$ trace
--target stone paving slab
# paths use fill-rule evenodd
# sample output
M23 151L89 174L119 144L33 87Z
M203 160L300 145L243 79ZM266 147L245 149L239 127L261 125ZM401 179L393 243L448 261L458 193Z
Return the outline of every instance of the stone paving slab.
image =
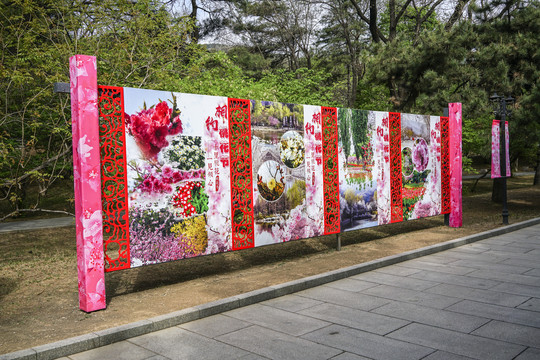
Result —
M332 358L332 360L371 360L368 358L364 357L354 354L346 352L343 353Z
M506 293L534 297L540 298L540 286L533 286L504 282L494 287L490 290Z
M391 338L441 350L459 355L467 356L477 359L482 359L501 360L512 359L526 349L524 346L462 333L457 332L421 324L413 323L388 335Z
M471 360L472 358L455 354L450 353L442 351L437 351L422 359L423 360Z
M208 360L216 359L214 360L237 359L248 354L245 350L199 335L177 327L173 327L168 329L162 330L130 339L129 342L134 344L170 359L194 359L196 358Z
M489 323L473 331L472 334L503 341L510 343L520 344L526 346L540 348L540 328L526 326L510 323L498 321L490 321Z
M517 357L516 356L515 360L536 360L540 359L540 349L536 348L529 348L523 352Z
M474 315L491 319L515 323L518 324L535 327L540 327L540 315L536 312L503 306L481 303L468 300L464 300L447 308L449 310L465 314Z
M268 306L257 304L248 306L227 312L226 315L240 320L278 331L294 336L299 336L311 331L330 325L330 323L309 317L275 308Z
M346 278L348 279L343 279L326 284L326 286L342 290L353 292L359 292L366 289L373 287L378 285L376 283L363 281L356 279L352 279Z
M540 277L540 268L534 268L536 269L532 269L524 273L524 275Z
M415 273L410 275L410 277L400 276L388 274L377 272L370 272L354 276L351 278L355 279L372 282L377 284L381 284L399 287L414 290L421 291L434 286L440 282L438 281L429 281L422 279L416 279L411 277L417 276L420 273Z
M500 264L508 265L523 266L530 267L528 268L535 269L540 269L540 264L539 262L534 260L512 259L506 259L502 261L501 260Z
M292 312L296 312L324 303L320 301L292 294L292 295L285 296L265 301L260 304L270 306L280 309Z
M426 292L436 294L444 295L461 299L466 299L484 303L514 307L519 305L528 300L529 296L516 295L506 292L500 292L491 290L477 289L457 285L447 284L441 284L426 290Z
M359 310L337 305L325 303L302 311L299 313L319 319L324 320L330 323L346 326L355 329L367 331L381 335L383 335L407 325L409 321L400 320L396 317L391 317L380 314Z
M482 270L486 270L495 272L499 273L522 274L527 274L528 271L535 270L530 267L526 266L508 265L500 263L495 263L476 260L477 261L467 260L458 260L450 264L453 266L462 266L475 269Z
M411 277L429 282L434 283L433 287L439 283L442 283L463 286L478 289L489 289L501 283L498 281L486 279L480 279L468 276L455 275L432 271L423 271L411 275Z
M105 359L128 360L144 360L156 356L156 353L127 341L122 341L95 349L70 356L71 359L76 360L98 360Z
M516 284L521 284L525 285L538 286L540 287L540 277L518 274L513 274L500 272L489 270L477 270L468 274L469 277L473 277L493 280L497 281L508 282Z
M540 218L530 221L318 275L258 290L149 319L9 354L0 355L0 359L49 359L60 358L64 360L113 358L148 359L331 359L425 359L429 360L454 359L540 359L540 286L535 286L540 264L540 254L529 243L540 242ZM455 250L455 246L464 246L461 250ZM480 241L471 246L465 245L475 241Z
M410 342L397 340L395 339L337 325L331 326L303 336L306 339L335 348L339 348L352 353L374 359L389 360L401 359L402 360L412 360L421 359L434 351L432 348L416 345Z
M487 323L489 320L484 318L437 309L427 307L403 302L393 302L374 310L375 313L389 316L409 321L461 332L468 333Z
M376 273L381 273L400 276L408 276L415 273L420 272L421 270L413 268L409 268L401 266L403 264L401 263L398 264L393 266L385 267L372 271Z
M386 299L410 303L424 306L439 309L443 309L462 300L461 299L454 297L425 292L421 292L407 289L384 285L381 285L364 290L364 293L370 295L381 297Z
M268 329L258 326L254 326L244 329L218 337L217 340L271 359L281 360L310 359L328 359L341 353L343 351L322 344L297 337L292 337L280 332Z
M423 259L416 259L401 263L400 266L407 267L427 271L433 271L443 273L458 275L465 275L469 273L473 272L477 269L473 268L464 266L456 266L453 264L440 264L435 261L431 262L427 260ZM415 274L419 272L415 272Z
M532 298L517 307L525 310L535 311L540 312L540 298Z
M239 330L252 325L251 323L239 320L229 316L218 314L191 322L186 323L178 326L184 329L191 331L210 338L214 338L231 332Z
M361 310L368 311L388 303L388 300L364 294L337 289L326 286L322 286L304 291L298 293L299 296L344 306Z

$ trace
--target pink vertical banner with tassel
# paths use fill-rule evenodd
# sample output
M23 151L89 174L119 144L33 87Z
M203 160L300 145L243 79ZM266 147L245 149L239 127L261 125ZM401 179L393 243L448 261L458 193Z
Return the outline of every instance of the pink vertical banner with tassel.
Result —
M92 56L76 55L70 58L70 78L72 121L73 160L75 199L76 230L79 306L82 311L89 312L106 308L105 288L102 217L100 162L99 129L97 70L96 58Z
M462 214L462 103L449 103L449 133L450 183L450 196L451 208L449 218L449 223L450 227L462 227L463 223Z

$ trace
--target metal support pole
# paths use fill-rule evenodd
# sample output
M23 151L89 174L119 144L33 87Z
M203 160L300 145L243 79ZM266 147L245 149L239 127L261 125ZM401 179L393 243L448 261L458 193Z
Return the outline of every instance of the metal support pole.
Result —
M506 225L508 224L508 218L509 214L507 204L507 182L506 161L507 163L506 154L506 117L507 113L506 104L506 99L503 98L501 102L502 108L501 114L500 131L500 173L502 178L503 186L502 202L503 204L502 214L503 224Z
M336 235L337 245L337 251L341 251L341 233L337 233Z

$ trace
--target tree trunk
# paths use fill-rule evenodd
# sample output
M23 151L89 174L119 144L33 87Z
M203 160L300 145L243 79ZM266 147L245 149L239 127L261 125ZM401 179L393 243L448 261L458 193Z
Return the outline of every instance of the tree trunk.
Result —
M540 186L540 144L538 144L537 153L537 158L535 168L535 173L533 182L533 186Z
M389 18L390 16L389 23L390 21L389 28L389 41L391 41L395 38L397 30L396 21L395 4L395 0L390 0L388 4L389 10Z
M503 197L503 179L501 178L500 178L493 179L492 197L492 201L496 203L502 203Z
M198 43L199 39L200 32L199 28L197 24L197 16L198 8L199 8L196 0L191 0L192 10L189 16L193 21L194 27L191 33L192 40L194 43Z
M372 38L375 43L379 42L380 40L377 24L377 1L375 0L370 0L369 12L370 16L369 21L369 27Z

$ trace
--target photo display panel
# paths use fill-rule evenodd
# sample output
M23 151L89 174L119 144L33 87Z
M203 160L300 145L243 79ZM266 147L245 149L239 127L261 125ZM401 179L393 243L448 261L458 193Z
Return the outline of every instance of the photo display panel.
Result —
M444 176L441 166L441 135L444 125L441 117L316 106L128 88L117 88L122 90L125 179L127 191L127 222L129 226L129 267L134 267L348 231L441 214L442 209L441 180Z

